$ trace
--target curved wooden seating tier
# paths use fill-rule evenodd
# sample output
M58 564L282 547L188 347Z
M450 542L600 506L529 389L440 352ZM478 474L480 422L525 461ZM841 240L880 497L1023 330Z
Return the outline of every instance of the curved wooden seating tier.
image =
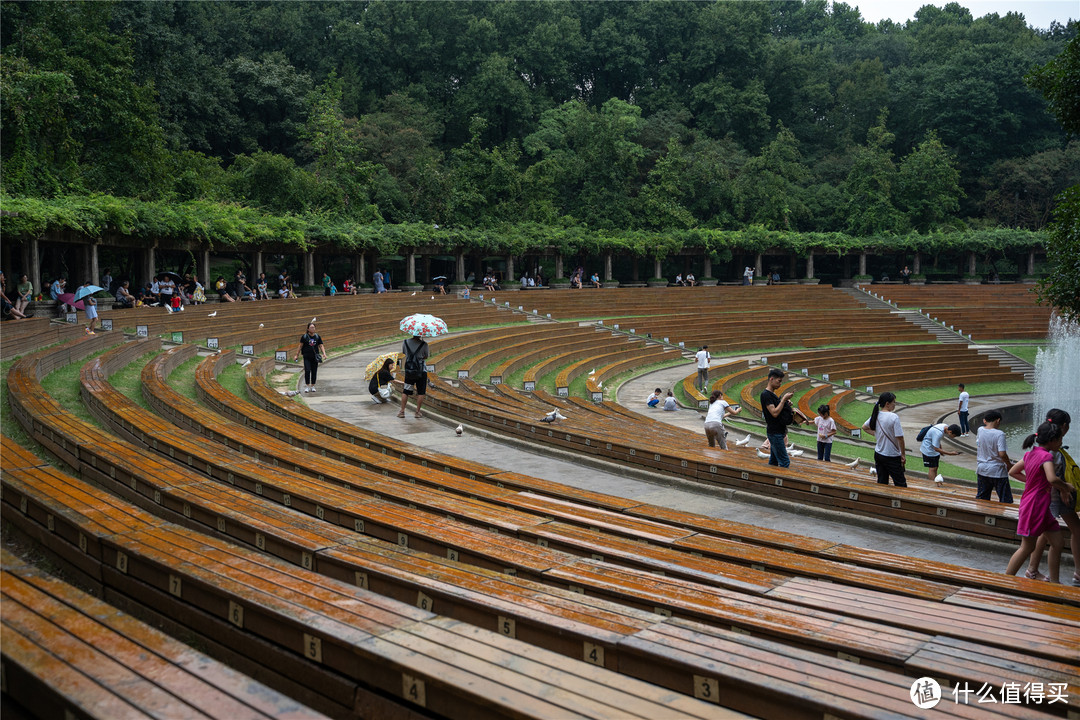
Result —
M136 483L138 490L131 494L145 498L153 497L153 507L165 512L171 509L176 518L197 526L230 534L237 533L251 546L274 553L274 545L293 544L308 552L292 553L292 560L297 564L326 571L336 567L335 572L347 580L366 587L382 588L389 595L399 595L414 600L424 608L431 609L437 603L450 611L459 606L466 615L475 617L480 606L475 602L481 587L484 594L494 597L501 588L518 600L525 600L525 596L520 597L489 571L485 576L473 582L474 590L449 590L448 577L456 573L462 575L482 573L478 568L468 571L455 560L443 560L444 567L438 570L432 568L416 571L407 576L388 572L390 559L406 555L412 557L415 564L425 557L423 553L407 549L408 542L403 543L400 535L385 544L385 549L380 550L379 541L372 539L364 543L357 543L353 531L333 530L333 526L314 519L306 521L287 507L277 510L269 499L240 494L224 485L213 488L198 488L203 495L196 498L192 484L183 482L190 471L174 465L171 474L161 471L159 462L147 462L148 456L143 455L128 468L120 465L121 459L116 455L108 468L101 459L94 467L95 477L119 490L128 488L128 476ZM534 597L529 609L515 607L514 603L496 602L487 609L494 614L486 620L495 628L500 622L510 628L518 627L528 635L533 623L546 628L562 651L582 656L581 637L588 637L590 643L585 647L584 655L593 654L593 664L605 665L602 641L612 645L611 658L619 656L613 643L619 638L610 635L611 621L607 621L607 633L577 625L567 616L543 620L544 614L536 609L538 598ZM347 633L345 638L331 637L334 632L340 634L340 627L324 623L316 635L314 629L296 642L300 649L318 662L329 665L325 652L344 642L351 642ZM445 661L418 673L414 677L427 677L429 682L453 684L463 680L464 676L454 677L454 672L448 672L450 668L462 669L476 664L468 660L467 653L454 658L446 657ZM469 630L461 634L474 637L478 641L485 640L486 645L502 645L502 657L509 659L512 653L522 657L525 651L519 647L508 647L503 640L493 643L478 635L483 631ZM477 710L475 704L462 703L443 708L440 712L472 718ZM402 684L401 676L391 673L385 680L394 694L409 698L409 684ZM448 695L475 693L474 697L491 692L491 688L477 688L474 683L466 683L471 688L446 688ZM411 660L402 665L399 657L389 667L403 667L407 670L411 667L410 663L425 663L426 651L410 654ZM524 693L518 698L519 702L528 700L532 691L542 697L551 694L555 687L546 685ZM6 485L4 499L20 507L26 507L23 497L11 491L11 485ZM712 713L704 707L671 698L676 705L683 705L695 714L705 716ZM136 559L122 551L123 558L115 560L131 574ZM651 713L666 714L653 703L647 703L642 711L643 717ZM175 572L170 579L159 580L158 584L172 589L174 593L177 585ZM180 562L196 562L171 545L170 550ZM245 617L258 614L261 607L244 602ZM326 594L320 590L299 590L309 598L319 598ZM358 668L354 659L348 673L372 672L362 665ZM641 702L630 692L622 699L636 707ZM485 677L501 682L510 680L510 675L499 681L500 671L490 670L493 674ZM237 572L250 573L242 564L230 560L229 565L237 568ZM641 662L641 668L655 667L656 658ZM542 711L539 716L564 717L560 712ZM191 580L197 588L208 581L203 576ZM573 652L573 644L567 645L567 641L576 635L578 639L577 652ZM659 617L646 614L647 626L657 621ZM535 660L541 651L534 649L528 651L529 657ZM372 612L358 606L355 611L372 617ZM428 685L427 696L429 709L432 688ZM158 478L171 477L171 483L162 483ZM518 578L512 582L517 586L527 581ZM532 555L544 554L544 550L534 549ZM168 561L164 560L166 567L165 579L169 577ZM320 497L325 498L329 493L325 486ZM278 501L285 506L289 505L287 497ZM579 611L576 616L578 624L584 615ZM113 560L106 554L103 559L107 564ZM516 677L521 670L507 671ZM215 495L221 495L221 501L211 500ZM231 612L232 605L218 613ZM316 644L311 644L310 637L318 638ZM357 652L345 652L342 659ZM209 567L216 568L218 563L212 561ZM386 664L390 657L383 657L381 662ZM627 615L629 611L623 608L620 613ZM180 588L188 584L181 579ZM421 617L431 617L429 613L422 613ZM204 482L198 481L194 485L203 486ZM324 580L323 584L331 584L332 580ZM526 702L531 708L537 703ZM496 637L495 632L489 632L490 637ZM563 591L563 595L570 597L574 596ZM615 686L608 678L606 684ZM624 680L617 683L622 689ZM257 573L265 578L266 572ZM353 625L365 626L354 621ZM516 634L503 630L504 634ZM637 686L630 684L631 691ZM410 621L419 619L414 616Z
M651 656L647 656L644 660L639 666L643 668L648 667L649 671L654 677L657 669L656 665L656 661L657 657L655 654ZM699 630L693 630L697 633L696 636L696 642L700 645L703 637L715 637L718 632L722 632L724 631L714 630L707 631L703 633ZM318 565L326 564L330 564L332 562L328 558L337 552L341 551L340 547L332 549L335 552L326 551L321 555L319 560ZM624 651L619 654L622 661L629 662L629 657L635 653L632 652ZM785 617L784 621L785 625L789 625L792 621L791 612L791 608L788 608ZM631 638L627 641L628 647L634 647L641 641L635 640L636 636ZM875 635L875 636L880 648L880 642L882 636L879 630ZM130 568L132 565L132 561L125 559L123 562L125 566ZM557 573L564 573L568 569L567 566L563 566L558 569ZM326 649L326 640L322 637L322 643L320 644L320 648ZM5 492L4 497L5 501L9 500L11 493ZM669 580L665 583L670 586L675 582L673 580ZM832 675L836 675L836 670L834 669L830 671ZM805 702L805 690L801 693L804 697L802 702ZM305 637L304 643L306 647L308 642ZM610 576L610 570L604 574ZM600 568L593 567L594 572ZM679 623L684 621L668 621ZM597 648L595 645L593 649L594 653ZM441 600L435 600L432 602L441 602ZM323 662L327 662L324 655ZM763 641L757 640L756 643L759 643ZM624 570L623 574L625 577L626 573ZM879 649L877 654L880 654L880 649ZM620 667L622 667L622 662L620 662ZM903 683L896 683L900 685L903 685ZM760 613L760 608L757 612ZM649 638L652 639L659 639L657 638ZM689 688L692 692L692 687ZM711 677L709 676L702 676L705 677ZM595 604L595 600L592 602ZM638 633L639 636L642 633ZM910 639L906 642L910 642ZM668 591L670 594L671 590ZM726 631L724 634L727 635ZM773 692L776 693L775 689ZM427 696L430 697L430 694ZM192 514L194 515L194 511ZM844 668L840 668L841 670ZM757 687L761 687L760 685ZM257 545L257 539L256 542ZM760 631L760 625L759 628Z
M1045 339L1053 309L1038 305L1037 296L1030 285L987 285L979 286L934 284L926 286L891 286L872 290L900 307L917 308L923 313L970 336L976 341L1028 339Z
M700 391L696 387L697 377L697 371L685 377L681 382L684 394L695 403L699 409L708 409L708 396ZM708 391L714 390L718 379L723 377L735 370L746 367L746 361L734 361L717 365L710 366L708 374Z
M322 718L326 717L192 649L98 599L25 563L4 549L0 577L4 603L0 604L4 637L2 652L5 674L4 693L39 717L77 716L124 718L168 715L225 719L252 718Z

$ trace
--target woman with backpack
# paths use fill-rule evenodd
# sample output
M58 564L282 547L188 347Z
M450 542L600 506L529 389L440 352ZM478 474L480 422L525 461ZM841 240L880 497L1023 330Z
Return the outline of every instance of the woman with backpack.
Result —
M419 418L423 417L421 410L427 387L427 374L424 361L429 357L429 347L423 337L415 336L404 340L401 352L405 355L404 371L405 375L401 407L397 417L404 418L408 399L410 395L416 394L416 408L414 417Z

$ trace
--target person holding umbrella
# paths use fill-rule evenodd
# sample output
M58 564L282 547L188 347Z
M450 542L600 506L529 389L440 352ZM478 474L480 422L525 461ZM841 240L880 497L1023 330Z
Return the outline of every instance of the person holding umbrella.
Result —
M304 379L305 387L302 392L314 393L317 379L317 370L319 362L327 359L322 337L315 331L315 322L309 322L305 334L301 336L298 350L294 355L293 362L297 361L298 357L302 354L304 359Z
M401 407L397 417L404 418L409 396L416 393L416 409L414 417L419 418L423 417L421 410L427 386L427 376L425 361L429 356L429 347L424 338L438 336L447 332L447 325L442 319L426 314L414 314L404 318L399 325L400 330L413 336L404 340L401 351L404 355L404 383Z

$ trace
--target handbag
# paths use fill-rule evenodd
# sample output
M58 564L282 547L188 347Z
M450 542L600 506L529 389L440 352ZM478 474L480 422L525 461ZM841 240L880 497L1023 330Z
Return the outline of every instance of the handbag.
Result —
M378 393L381 398L385 399L389 399L391 396L391 390L389 385L385 385L378 388Z

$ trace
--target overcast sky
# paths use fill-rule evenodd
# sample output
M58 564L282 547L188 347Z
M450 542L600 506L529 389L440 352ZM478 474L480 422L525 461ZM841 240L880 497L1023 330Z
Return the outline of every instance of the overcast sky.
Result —
M960 5L969 9L973 17L978 18L990 13L996 13L1002 16L1013 11L1023 14L1028 24L1037 28L1046 29L1055 20L1064 24L1070 19L1080 19L1080 2L1074 0L958 0ZM875 23L884 18L889 18L899 23L912 19L917 10L925 5L931 4L942 8L949 0L846 0L849 5L858 7L864 20Z

